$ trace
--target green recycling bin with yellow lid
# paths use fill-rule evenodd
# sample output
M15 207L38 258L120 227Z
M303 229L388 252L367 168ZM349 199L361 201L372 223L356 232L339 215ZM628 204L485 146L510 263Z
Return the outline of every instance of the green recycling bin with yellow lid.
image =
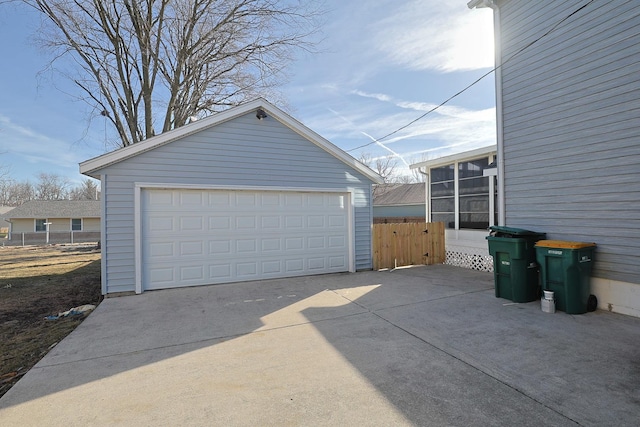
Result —
M554 292L555 306L557 310L564 311L568 314L581 314L597 309L597 298L590 293L590 279L593 266L596 244L588 242L579 242L556 240L539 240L535 245L537 263L540 267L541 282L543 290Z

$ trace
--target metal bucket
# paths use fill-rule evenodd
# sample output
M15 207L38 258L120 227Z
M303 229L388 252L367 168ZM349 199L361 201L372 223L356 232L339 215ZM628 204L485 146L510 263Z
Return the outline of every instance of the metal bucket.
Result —
M541 308L543 312L550 313L555 313L555 304L554 293L555 292L551 291L544 290L543 293L544 294L542 299L541 300Z

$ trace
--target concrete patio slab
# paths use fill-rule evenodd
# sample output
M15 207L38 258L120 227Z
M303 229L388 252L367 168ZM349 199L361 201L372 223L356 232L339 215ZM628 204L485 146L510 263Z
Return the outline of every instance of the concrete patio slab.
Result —
M581 315L542 313L539 302L518 305L494 296L492 275L448 266L430 266L384 272L362 272L148 292L141 295L107 299L73 332L26 374L0 401L0 424L5 425L303 425L494 425L499 426L636 425L640 415L640 319L600 311Z

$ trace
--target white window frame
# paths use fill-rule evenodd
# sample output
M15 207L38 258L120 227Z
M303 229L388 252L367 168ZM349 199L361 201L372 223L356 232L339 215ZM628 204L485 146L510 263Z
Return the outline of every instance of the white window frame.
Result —
M47 218L35 218L34 221L34 232L38 232L38 233L42 232L46 232L47 225L45 225L49 222ZM44 221L43 223L43 227L45 227L41 230L38 230L38 221Z
M447 162L440 163L427 167L427 171L429 178L426 183L427 197L427 207L428 213L427 218L429 222L432 220L431 199L431 170L450 165L454 165L454 211L455 225L453 230L474 230L472 229L460 228L459 173L459 164L484 158L488 159L490 165L495 159L495 154L485 154L487 155L474 156L457 159L452 159ZM495 178L491 176L489 178L489 218L488 225L491 226L495 225L495 212L497 207L494 202L495 184Z
M70 230L73 231L83 231L83 219L81 218L70 218ZM73 227L73 221L75 220L79 220L80 222L80 229L76 230Z

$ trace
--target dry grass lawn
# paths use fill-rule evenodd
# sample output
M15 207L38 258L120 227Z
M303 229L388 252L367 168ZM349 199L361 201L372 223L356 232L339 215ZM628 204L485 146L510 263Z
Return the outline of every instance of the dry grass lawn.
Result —
M50 246L0 247L0 397L4 394L11 386L46 354L53 347L79 325L85 316L80 315L61 318L57 320L45 320L46 316L55 315L81 305L90 304L97 305L102 300L100 281L100 251L95 249L96 245L52 245Z

